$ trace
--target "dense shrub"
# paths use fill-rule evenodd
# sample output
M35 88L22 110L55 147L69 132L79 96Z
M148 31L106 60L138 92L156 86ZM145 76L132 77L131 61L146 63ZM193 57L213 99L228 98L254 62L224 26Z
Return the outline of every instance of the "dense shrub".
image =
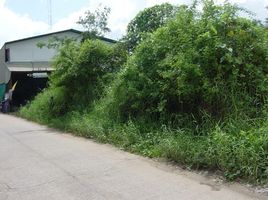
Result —
M114 73L118 71L122 62L125 62L126 57L126 53L120 44L108 44L99 40L86 40L80 45L75 42L70 42L62 45L59 51L59 55L55 58L54 65L56 70L53 73L50 80L51 88L56 88L58 87L64 90L65 99L63 101L71 107L77 107L90 106L92 101L99 99L105 86L112 80Z
M231 114L242 112L251 117L256 117L264 104L268 90L267 79L268 61L267 56L268 51L266 31L263 27L252 20L240 17L239 13L240 9L227 3L222 6L215 5L212 1L205 1L202 13L195 7L186 8L180 7L176 20L169 22L167 26L159 29L137 47L133 55L129 58L125 68L121 73L113 86L111 94L113 106L111 112L119 114L119 118L126 119L130 117L146 116L169 121L175 118L180 118L183 113L199 121L203 118L205 113L214 118L221 119Z

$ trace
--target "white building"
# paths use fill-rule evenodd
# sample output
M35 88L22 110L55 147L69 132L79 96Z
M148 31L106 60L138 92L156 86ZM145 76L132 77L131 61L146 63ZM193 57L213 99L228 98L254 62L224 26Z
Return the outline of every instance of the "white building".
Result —
M69 38L75 39L79 41L83 38L80 31L71 29L67 30L41 35L36 36L18 40L7 42L5 43L0 52L2 57L0 58L2 62L4 61L6 65L11 72L21 72L44 71L52 71L51 62L56 53L57 53L56 49L44 47L42 48L38 47L38 44L43 43L47 44L51 39L56 38L60 39Z
M53 59L57 53L57 50L54 48L47 48L47 46L43 46L41 49L39 44L48 44L52 40L56 38L60 40L61 39L70 38L78 41L79 43L83 39L82 32L72 29L56 32L31 37L8 42L4 44L0 51L0 83L4 81L7 83L11 76L11 82L16 83L14 82L18 81L16 92L14 94L14 99L22 99L26 96L32 96L45 87L47 79L45 75L53 70L52 63ZM100 37L99 39L109 43L113 43L116 41L106 38ZM29 90L32 93L26 94ZM23 100L19 100L20 103Z

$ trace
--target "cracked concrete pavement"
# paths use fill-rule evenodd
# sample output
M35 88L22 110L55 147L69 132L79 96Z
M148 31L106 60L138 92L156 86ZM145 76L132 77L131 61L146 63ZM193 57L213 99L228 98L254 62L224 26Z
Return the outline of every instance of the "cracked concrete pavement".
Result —
M0 114L0 200L98 200L106 199L110 200L131 199L135 200L140 199L153 200L157 199L204 200L241 200L268 199L267 196L262 196L251 192L247 189L238 185L230 185L219 183L212 179L169 166L165 164L154 161L119 150L109 145L98 144L93 141L72 136L67 134L63 134L45 127L11 116Z

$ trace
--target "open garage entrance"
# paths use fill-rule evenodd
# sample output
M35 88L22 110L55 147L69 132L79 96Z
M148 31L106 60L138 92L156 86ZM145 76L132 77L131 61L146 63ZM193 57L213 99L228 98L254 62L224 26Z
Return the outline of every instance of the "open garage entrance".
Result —
M11 79L13 84L17 81L17 85L14 92L13 93L13 104L14 106L18 106L25 105L28 101L32 100L35 96L45 88L47 87L48 79L48 73L46 72L12 72L11 75Z

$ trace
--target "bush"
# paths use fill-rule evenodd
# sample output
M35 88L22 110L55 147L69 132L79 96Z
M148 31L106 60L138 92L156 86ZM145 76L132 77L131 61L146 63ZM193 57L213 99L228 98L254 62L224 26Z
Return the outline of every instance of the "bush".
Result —
M227 3L223 6L217 6L211 1L205 1L202 13L195 7L186 8L181 7L175 20L168 23L166 27L160 28L147 39L139 45L133 55L128 60L125 68L120 74L111 91L112 104L110 112L119 114L120 119L126 120L130 117L146 116L157 120L161 119L166 122L170 120L176 122L186 115L191 117L201 123L204 113L216 119L222 119L230 115L237 115L241 112L251 117L259 116L265 102L268 89L267 85L268 55L266 31L264 27L251 20L239 16L240 9Z
M100 98L105 87L113 78L114 73L118 71L122 62L124 62L126 56L126 52L119 44L117 45L108 44L98 40L86 40L80 45L74 42L64 44L60 49L59 54L55 59L54 64L56 70L52 74L50 82L51 88L56 87L64 87L65 99L70 108L75 107L79 107L83 110L83 106L90 106L92 102Z
M49 123L51 119L62 115L67 112L67 108L69 107L65 96L65 92L63 87L58 87L56 88L52 88L46 89L36 96L35 99L20 110L20 114L24 116L25 118L39 122L43 124L44 123Z

